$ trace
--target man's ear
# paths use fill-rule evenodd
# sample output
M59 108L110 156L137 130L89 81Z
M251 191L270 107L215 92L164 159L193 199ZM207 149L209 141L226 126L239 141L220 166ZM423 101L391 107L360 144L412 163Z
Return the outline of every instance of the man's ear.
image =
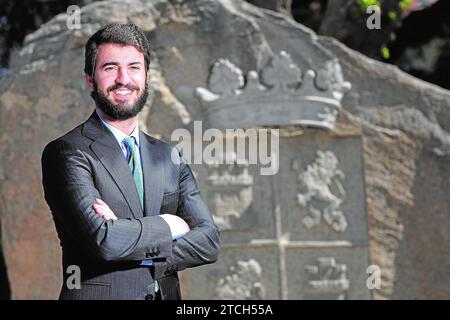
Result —
M93 77L87 74L85 74L85 78L86 82L89 87L91 91L94 91L94 81Z

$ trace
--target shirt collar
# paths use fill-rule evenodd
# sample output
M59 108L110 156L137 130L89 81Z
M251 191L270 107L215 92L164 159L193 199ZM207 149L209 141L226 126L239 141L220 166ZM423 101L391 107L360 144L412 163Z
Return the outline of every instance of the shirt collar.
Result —
M121 146L124 139L124 138L129 137L129 136L117 128L109 124L105 121L102 118L97 111L97 114L102 122L113 134L120 146ZM138 123L130 136L134 137L137 145L139 148L139 125Z

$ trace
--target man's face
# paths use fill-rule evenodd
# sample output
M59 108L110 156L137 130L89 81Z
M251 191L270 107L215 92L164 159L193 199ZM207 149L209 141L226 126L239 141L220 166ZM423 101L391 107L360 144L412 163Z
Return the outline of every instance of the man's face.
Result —
M102 112L112 119L123 120L133 117L141 111L148 97L147 79L147 75L144 62L144 55L133 46L125 46L117 44L108 43L99 45L96 60L96 64L93 78L86 74L86 80L91 90L91 95Z

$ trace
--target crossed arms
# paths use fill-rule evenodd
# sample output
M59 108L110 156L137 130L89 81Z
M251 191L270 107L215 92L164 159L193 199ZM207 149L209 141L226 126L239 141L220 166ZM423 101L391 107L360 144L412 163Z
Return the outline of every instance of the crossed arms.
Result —
M213 221L209 211L202 199L191 170L187 164L181 160L178 168L179 172L179 179L180 201L175 215L179 217L181 225L190 230L182 237L173 241L172 237L173 231L162 215L148 216L134 219L130 218L118 218L106 203L97 200L102 198L94 183L92 157L85 152L72 146L69 142L62 140L56 140L47 145L42 156L42 169L45 198L51 209L56 222L61 225L64 233L63 237L69 238L74 241L84 249L103 260L111 261L126 260L140 260L151 259L157 251L157 258L164 262L164 267L179 271L189 267L216 262L218 255L219 242L219 232ZM185 221L187 225L183 225L181 221Z

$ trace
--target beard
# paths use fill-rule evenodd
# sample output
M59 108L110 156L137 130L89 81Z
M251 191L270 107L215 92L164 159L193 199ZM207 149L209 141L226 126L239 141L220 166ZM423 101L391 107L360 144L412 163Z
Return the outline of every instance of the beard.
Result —
M112 119L119 120L126 120L135 116L142 110L147 100L149 93L147 81L146 80L144 91L140 94L135 102L131 106L127 106L127 103L121 104L114 104L99 90L96 82L94 82L94 89L91 93L91 96L94 100L96 104L103 113ZM125 87L130 90L136 90L140 89L132 85L125 86L117 84L107 88L108 92L120 88Z

